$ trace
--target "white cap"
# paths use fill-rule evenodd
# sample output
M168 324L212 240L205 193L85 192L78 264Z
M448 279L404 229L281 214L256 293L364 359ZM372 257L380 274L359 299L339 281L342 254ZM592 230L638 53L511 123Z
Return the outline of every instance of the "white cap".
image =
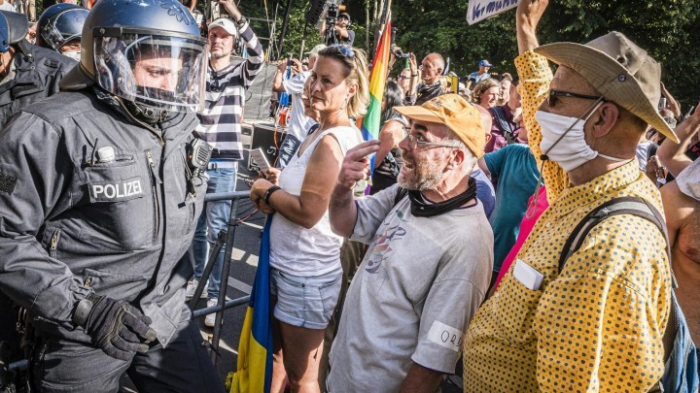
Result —
M234 22L227 18L218 18L211 23L208 27L208 31L215 27L219 27L223 29L228 33L233 36L237 36L238 32L237 28Z

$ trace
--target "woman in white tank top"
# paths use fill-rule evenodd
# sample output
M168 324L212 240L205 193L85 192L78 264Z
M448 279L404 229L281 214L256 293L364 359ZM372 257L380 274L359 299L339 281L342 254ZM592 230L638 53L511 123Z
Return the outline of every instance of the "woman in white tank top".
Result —
M266 179L257 179L251 190L251 200L262 212L269 213L276 212L272 219L270 242L271 287L276 299L273 330L275 347L271 392L282 392L288 379L293 392L319 392L318 370L323 344L324 331L334 310L339 295L342 270L340 263L340 247L343 239L331 231L328 215L328 205L346 151L361 141L351 119L364 115L369 99L366 58L361 50L340 46L331 46L321 51L307 83L311 108L319 114L320 126L304 140L298 151L277 179L270 177L277 185Z

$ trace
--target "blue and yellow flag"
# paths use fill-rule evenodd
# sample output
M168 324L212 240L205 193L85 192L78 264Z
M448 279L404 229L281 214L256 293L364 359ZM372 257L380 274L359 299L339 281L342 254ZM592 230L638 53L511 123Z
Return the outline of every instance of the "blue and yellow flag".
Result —
M269 262L270 240L270 227L273 216L268 216L263 232L258 264L256 275L239 342L237 366L237 371L234 375L230 393L268 393L271 389L273 342L272 335L272 314L270 288L270 267Z

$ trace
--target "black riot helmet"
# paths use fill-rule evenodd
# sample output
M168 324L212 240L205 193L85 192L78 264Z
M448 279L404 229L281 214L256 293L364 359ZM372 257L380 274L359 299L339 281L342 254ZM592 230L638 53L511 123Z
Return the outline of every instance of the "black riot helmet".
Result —
M60 48L67 43L73 40L81 38L84 24L90 10L85 9L73 4L61 3L48 7L41 15L37 23L37 45L60 52Z
M5 30L2 34L8 34L2 38L8 41L2 45L15 45L20 43L26 37L29 27L27 17L23 14L4 10L0 10L0 14L2 14L4 21L3 25Z
M81 60L79 66L74 68L61 80L60 87L65 90L76 90L95 84L124 103L128 112L140 120L153 124L171 118L182 107L198 108L203 102L207 56L207 40L201 37L196 22L188 10L178 0L104 0L97 2L90 12L83 27Z
M10 45L10 34L8 22L4 15L0 13L0 53L8 52ZM2 61L0 61L0 65L2 65Z

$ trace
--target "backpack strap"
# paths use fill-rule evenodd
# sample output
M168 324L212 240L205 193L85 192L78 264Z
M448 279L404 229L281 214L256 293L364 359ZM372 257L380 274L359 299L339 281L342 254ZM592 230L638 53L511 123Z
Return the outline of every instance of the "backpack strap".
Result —
M693 383L697 387L697 367L696 350L689 333L686 320L675 295L675 290L678 286L672 269L671 260L672 256L664 216L652 205L642 198L636 197L620 197L608 201L587 214L576 227L566 242L559 259L559 272L561 273L569 257L580 248L587 234L599 223L609 217L622 214L631 214L645 219L655 224L663 234L667 244L666 250L670 268L673 288L671 292L671 301L667 325L662 337L662 342L664 349L664 359L665 369L664 374L660 381L652 387L651 392L677 391L672 389L675 386L683 386L687 383Z
M504 108L500 106L496 106L488 109L495 121L496 125L506 139L509 144L516 143L514 133L515 129L512 127L510 122L508 122Z
M667 246L666 251L670 265L671 259L670 243L668 240L668 235L664 217L655 207L642 198L636 197L622 197L615 198L601 205L590 212L582 219L572 232L570 236L565 243L564 247L560 255L558 266L561 273L569 257L580 248L585 238L591 230L606 218L622 214L629 214L643 218L655 224L662 233L666 240ZM677 284L671 265L673 288L677 288Z

